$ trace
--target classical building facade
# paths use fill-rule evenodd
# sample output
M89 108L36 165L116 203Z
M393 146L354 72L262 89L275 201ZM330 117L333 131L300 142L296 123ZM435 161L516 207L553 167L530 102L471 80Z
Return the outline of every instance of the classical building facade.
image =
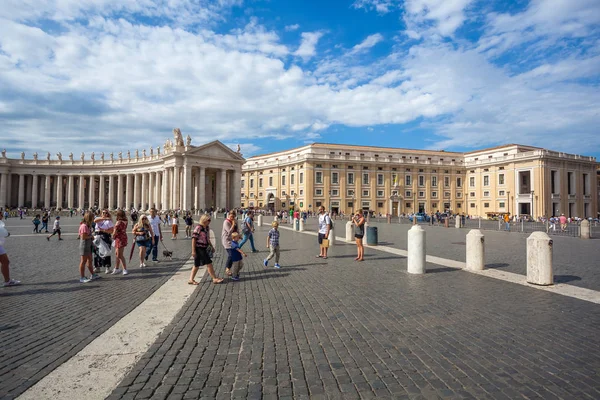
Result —
M238 206L242 166L245 161L241 154L233 151L219 141L215 141L199 146L191 145L191 137L184 144L180 131L175 129L175 142L167 140L161 153L160 148L135 152L133 156L129 153L124 157L120 152L116 158L112 153L107 158L103 153L98 157L93 154L87 159L83 153L79 159L74 159L72 152L65 160L59 152L52 160L49 152L43 160L35 154L32 159L27 159L22 152L20 159L7 158L4 150L0 158L0 206L39 208L87 208L95 206L112 209L134 207L143 211L153 206L163 210L175 209L198 210L209 208L230 208Z
M242 172L242 206L277 210L292 207L302 210L315 210L322 205L333 212L349 213L358 209L396 215L418 212L450 212L484 217L507 212L519 215L549 216L562 213L575 217L598 216L598 196L592 188L598 166L595 158L557 152L529 146L509 145L466 153L316 143L290 150L248 158Z

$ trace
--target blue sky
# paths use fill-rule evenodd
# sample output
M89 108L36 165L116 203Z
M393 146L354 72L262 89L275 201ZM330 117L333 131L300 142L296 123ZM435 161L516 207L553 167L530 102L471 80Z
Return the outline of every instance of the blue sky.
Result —
M25 153L115 152L162 146L176 126L196 144L218 139L233 147L239 143L247 156L290 148L316 141L323 142L466 151L506 143L520 143L600 157L600 3L596 0L518 0L512 1L446 0L330 0L326 1L238 0L4 0L0 13L0 144L13 157Z

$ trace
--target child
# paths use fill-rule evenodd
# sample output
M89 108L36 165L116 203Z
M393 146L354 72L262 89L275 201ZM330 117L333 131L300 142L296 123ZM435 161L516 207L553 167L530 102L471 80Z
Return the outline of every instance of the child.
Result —
M63 240L61 237L60 220L60 216L56 216L56 218L53 227L53 233L47 237L48 242L50 239L50 237L55 236L53 235L58 234L58 240Z
M38 214L33 218L32 223L34 224L34 228L33 233L40 233L39 226L41 222L40 219L40 215Z
M247 257L247 254L243 252L239 246L239 242L240 236L238 232L233 232L232 235L231 253L232 259L232 281L240 281L239 272L243 267L243 257Z
M280 234L278 230L278 225L279 225L277 221L272 221L272 229L268 232L267 241L267 246L270 250L270 255L262 262L266 268L268 265L268 261L274 257L275 257L275 268L280 269L279 260L280 256L279 239Z

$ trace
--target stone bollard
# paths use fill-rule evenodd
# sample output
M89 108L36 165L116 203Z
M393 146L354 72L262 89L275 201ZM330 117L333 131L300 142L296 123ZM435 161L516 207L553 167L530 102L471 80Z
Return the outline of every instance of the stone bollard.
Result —
M389 213L387 216L387 223L390 224L391 224L392 217Z
M476 271L480 271L484 269L485 263L485 255L484 236L481 231L476 229L472 229L466 236L466 269Z
M413 225L417 225L417 219L416 215L413 215L412 223Z
M461 220L460 216L457 216L455 222L455 228L461 228Z
M295 231L299 231L298 220L297 218L293 218L293 230Z
M349 222L346 223L346 241L349 242L354 242L354 235L353 223L349 221Z
M447 228L449 227L449 218L447 215L444 219L444 227Z
M257 226L261 227L263 223L263 218L262 214L259 214L257 218Z
M335 243L335 234L334 229L330 229L328 237L329 241L330 247L334 245Z
M299 231L302 232L304 231L304 219L302 218L300 218L299 223Z
M426 266L425 262L426 256L426 231L419 225L414 225L408 232L408 273L417 274L424 274L426 271Z
M553 285L553 269L552 265L553 261L553 242L547 234L543 232L533 232L527 239L527 277L526 279L528 283L539 285Z
M590 239L591 235L591 233L590 224L588 220L582 220L580 226L580 234L581 239Z

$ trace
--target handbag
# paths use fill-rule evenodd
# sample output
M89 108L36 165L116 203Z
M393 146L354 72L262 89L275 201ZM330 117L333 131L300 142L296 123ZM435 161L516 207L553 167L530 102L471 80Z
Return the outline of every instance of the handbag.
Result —
M330 243L329 239L322 239L322 243L321 245L322 247L327 248L329 247Z

